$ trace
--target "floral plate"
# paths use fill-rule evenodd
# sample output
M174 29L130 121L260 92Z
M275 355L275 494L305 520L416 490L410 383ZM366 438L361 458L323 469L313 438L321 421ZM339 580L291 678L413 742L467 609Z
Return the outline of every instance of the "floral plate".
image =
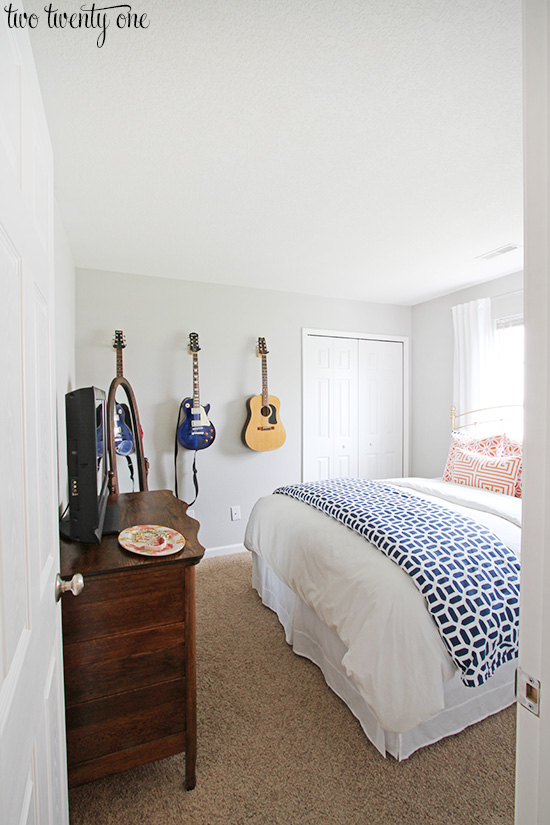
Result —
M137 554L152 556L164 556L180 552L185 545L185 538L178 532L168 527L156 525L136 525L125 529L118 536L119 543L126 549Z

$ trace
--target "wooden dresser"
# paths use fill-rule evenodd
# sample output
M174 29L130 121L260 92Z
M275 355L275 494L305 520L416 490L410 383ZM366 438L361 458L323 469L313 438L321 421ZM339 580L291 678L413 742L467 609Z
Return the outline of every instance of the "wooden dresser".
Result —
M157 524L177 529L186 539L184 550L177 554L155 558L131 553L120 546L116 535L104 536L99 545L61 541L61 577L66 580L79 573L84 577L84 588L76 598L69 592L63 596L62 608L68 769L70 787L184 751L186 755L185 787L191 790L195 785L196 739L196 675L194 566L205 553L197 538L199 523L186 515L187 506L167 490L111 495L108 503L120 506L120 529L137 524Z

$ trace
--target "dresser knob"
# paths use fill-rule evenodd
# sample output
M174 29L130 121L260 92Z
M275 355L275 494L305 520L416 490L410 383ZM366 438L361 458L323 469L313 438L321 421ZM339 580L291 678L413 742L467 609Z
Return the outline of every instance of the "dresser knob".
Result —
M64 592L71 591L75 597L80 594L84 587L84 579L82 574L75 574L71 580L63 580L57 573L55 584L55 594L56 602L59 601Z

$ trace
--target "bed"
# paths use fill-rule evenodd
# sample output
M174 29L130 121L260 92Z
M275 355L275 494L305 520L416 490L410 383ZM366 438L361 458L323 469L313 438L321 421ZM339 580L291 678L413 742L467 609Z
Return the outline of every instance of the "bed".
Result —
M454 430L443 477L435 479L392 479L379 482L351 479L288 485L257 501L246 528L245 545L253 557L253 585L265 605L275 611L295 652L318 664L328 685L346 703L379 753L404 760L418 749L457 732L514 703L519 599L519 561L521 532L521 443L501 434L482 437ZM501 557L489 586L482 578L481 589L485 594L498 584L497 601L479 611L475 624L468 612L460 631L472 644L450 645L449 618L431 596L442 587L439 579L426 584L426 565L411 567L410 558L432 546L438 551L455 532L477 546L462 554L468 566L489 567L476 559L488 536ZM405 529L427 523L412 541L411 554L403 561L395 556L410 539L401 537L389 550L379 538L380 524L373 528L368 520L386 512ZM334 513L335 486L345 490L344 516ZM500 612L503 618L501 627L490 626ZM357 522L367 522L367 532L359 532ZM483 650L484 661L477 660L476 650ZM482 641L479 627L490 637ZM370 518L357 517L367 511Z

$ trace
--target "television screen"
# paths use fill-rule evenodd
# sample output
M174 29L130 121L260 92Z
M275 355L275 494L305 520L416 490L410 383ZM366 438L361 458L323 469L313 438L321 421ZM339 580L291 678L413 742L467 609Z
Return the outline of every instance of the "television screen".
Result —
M96 396L94 399L96 415L96 446L97 468L97 494L100 495L104 484L107 473L106 468L105 431L105 405L104 398L102 399Z
M106 397L104 391L96 387L86 387L67 393L65 397L66 407L67 458L69 487L69 517L61 522L61 532L64 537L81 542L99 542L103 534L108 495L108 466L106 444Z

